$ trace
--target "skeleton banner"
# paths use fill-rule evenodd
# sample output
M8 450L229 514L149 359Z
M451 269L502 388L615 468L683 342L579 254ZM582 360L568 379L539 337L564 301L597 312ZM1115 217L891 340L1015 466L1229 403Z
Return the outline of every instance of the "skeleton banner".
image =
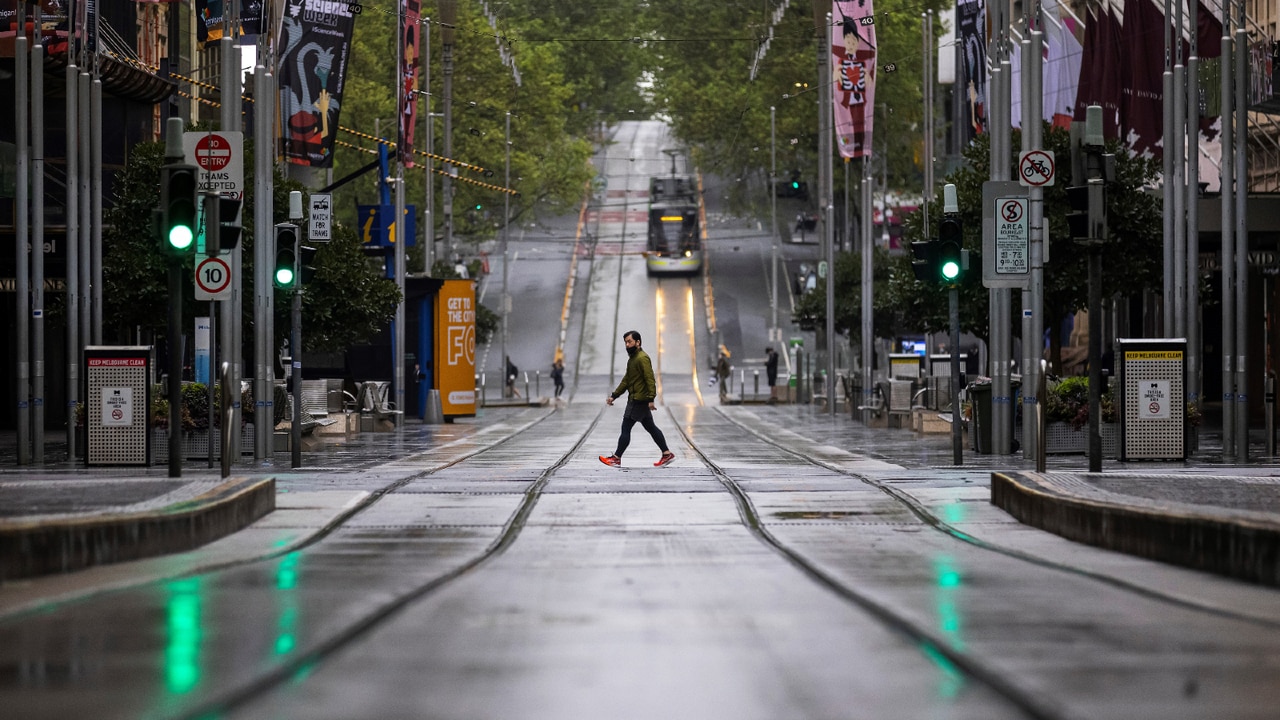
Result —
M849 0L833 2L832 51L833 82L831 90L833 94L834 122L841 156L848 159L871 155L874 110L874 90L876 63L876 38L872 0Z
M332 168L334 143L354 23L353 4L323 0L287 0L277 46L280 118L283 152L288 162L319 168Z

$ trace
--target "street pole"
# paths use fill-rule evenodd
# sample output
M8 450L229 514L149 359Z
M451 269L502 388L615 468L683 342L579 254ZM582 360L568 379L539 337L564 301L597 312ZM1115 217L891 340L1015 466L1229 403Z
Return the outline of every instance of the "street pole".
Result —
M65 330L67 354L67 436L68 460L76 459L75 440L76 430L75 409L79 399L79 374L81 351L79 328L80 281L79 276L79 201L78 162L80 135L77 125L78 107L76 87L79 70L74 61L74 55L68 53L69 62L65 72L65 127L69 129L66 135L66 227L64 243L66 248L66 323Z
M29 143L29 67L30 55L25 31L26 19L26 3L19 2L17 10L18 27L25 29L15 39L15 133L17 160L15 203L16 208L15 279L16 332L15 343L17 374L17 465L31 464L31 381L30 372L29 209L29 176L30 166Z
M434 261L434 183L433 170L434 158L430 157L434 152L434 128L430 88L430 40L431 20L427 16L423 21L423 42L424 51L422 55L423 86L425 89L421 94L425 108L425 137L427 157L424 161L424 186L425 184L423 245L424 251L424 276L431 277Z
M241 414L239 384L242 363L240 345L236 342L240 328L243 280L242 273L242 244L237 243L230 256L232 275L231 299L215 302L218 308L217 335L210 338L215 350L211 355L210 375L217 366L212 358L218 358L229 364L228 383L232 403L230 409L230 422L222 424L222 432L231 442L222 442L225 449L229 444L232 457L239 458L240 433L234 429L239 428ZM239 48L235 39L238 34L239 0L223 4L229 6L224 14L223 37L220 42L221 58L220 94L222 99L220 114L221 129L226 133L242 130L240 97L242 83ZM238 218L218 218L236 224Z
M1168 211L1174 207L1174 174L1175 154L1172 148L1162 154L1162 176L1163 226L1163 262L1162 311L1161 316L1163 337L1170 338L1175 337L1174 312L1174 213ZM1162 101L1163 135L1171 144L1175 131L1173 56L1173 23L1169 20L1173 15L1172 0L1163 0L1165 40L1164 71L1162 75ZM1224 44L1222 62L1224 78L1227 74L1227 49ZM1228 33L1229 17L1224 17L1224 34ZM1224 106L1224 135L1229 132ZM1224 169L1228 161L1224 151L1222 160ZM1223 226L1224 237L1227 231Z
M822 76L824 80L824 89L821 97L822 119L820 123L822 143L823 152L821 166L824 170L821 197L824 214L824 224L823 241L825 245L826 274L825 283L825 331L826 347L824 392L827 399L827 410L829 415L835 415L835 350L836 344L834 315L836 306L835 293L833 198L834 176L833 144L834 137L833 106L833 72L831 60L832 26L832 15L827 13L823 36Z
M870 266L874 243L872 236L873 173L870 154L863 152L863 175L861 183L862 210L861 214L862 230L860 234L863 268L861 332L862 386L863 391L862 406L869 408L874 394L873 381L874 352L872 335L873 321L870 304L872 297L870 284L866 282L868 275L866 271ZM863 410L862 418L863 424L869 424L871 419L871 409Z
M501 309L502 329L501 346L504 377L506 372L506 360L508 356L507 341L508 343L509 318L511 303L508 286L510 261L509 254L509 204L510 194L504 191L504 210L502 236L502 256L503 267ZM505 134L504 138L505 152L505 164L504 187L510 188L510 123L511 115L509 111L505 114Z
M1102 454L1100 430L1102 383L1101 367L1102 343L1102 288L1102 264L1101 251L1108 235L1105 208L1104 136L1101 105L1092 105L1087 108L1084 140L1082 144L1085 157L1088 196L1088 237L1081 241L1087 248L1089 254L1088 277L1088 309L1090 321L1088 331L1089 411L1088 459L1090 472L1101 472Z
M303 257L304 253L301 228L303 216L301 191L291 191L289 197L289 219L294 225L296 241L294 257L294 280L292 284L291 297L292 301L289 345L290 353L290 363L289 376L292 382L291 401L290 434L291 468L301 468L302 380L302 359L301 318Z
M456 171L450 161L453 157L452 134L452 86L454 67L453 53L454 49L454 28L457 18L457 9L456 0L441 0L439 7L442 16L443 62L443 154L446 158L444 167L445 173L442 184L442 205L444 220L445 248L448 262L452 263L454 259L453 194L453 178Z
M1235 458L1235 384L1234 369L1235 343L1234 322L1236 310L1234 289L1235 284L1234 161L1234 145L1233 40L1230 29L1230 13L1223 19L1223 28L1220 82L1221 116L1222 135L1220 145L1222 149L1220 173L1221 258L1220 262L1222 295L1221 319L1222 349L1222 430L1224 459Z
M1187 168L1186 197L1186 325L1186 354L1185 383L1187 403L1199 407L1202 379L1201 315L1199 304L1199 212L1199 111L1200 97L1199 66L1197 32L1198 0L1189 0L1189 17L1193 30L1189 33L1186 99Z
M259 63L255 68L254 113L255 147L259 149L255 154L254 192L257 199L255 214L255 241L254 318L255 372L254 377L255 427L254 458L260 461L273 453L272 443L274 420L272 347L274 343L273 314L273 282L271 276L274 247L268 238L273 238L273 169L274 141L273 132L274 80L265 63L270 63L265 42L260 38L258 48Z
M168 355L167 384L169 444L168 449L168 476L174 478L181 477L182 449L181 409L182 405L182 373L181 324L183 308L182 279L182 263L180 257L175 257L171 254L167 259L169 302L167 324L167 349ZM166 122L165 161L166 165L184 162L183 137L183 122L181 118L171 117Z
M778 284L779 242L779 232L777 220L777 183L776 160L776 107L770 106L771 147L770 196L771 204L771 323L770 342L781 342L781 337L778 324L779 289ZM780 352L782 348L774 348Z
M1236 124L1234 169L1236 174L1235 210L1236 312L1235 322L1236 344L1235 382L1236 394L1235 410L1236 448L1235 458L1238 463L1248 463L1249 456L1248 378L1247 373L1248 341L1248 287L1249 283L1248 262L1247 199L1248 194L1247 163L1248 108L1246 95L1248 43L1244 0L1238 0L1235 47L1234 106Z
M40 3L33 4L34 41L30 52L31 111L31 193L33 204L32 214L31 287L31 310L30 317L32 341L31 389L33 451L33 463L44 464L45 426L44 394L45 390L44 262L45 227L44 213L44 50L42 42L42 14Z
M393 400L395 409L401 412L397 432L403 431L404 425L403 420L407 415L404 367L405 363L406 279L406 247L410 239L407 229L404 189L404 167L409 158L407 152L407 129L403 112L413 100L406 93L404 78L400 75L405 65L404 3L397 1L397 55L396 59L397 77L396 87L397 105L397 141L395 159L395 207L394 268L395 280L400 296L395 310L393 344Z

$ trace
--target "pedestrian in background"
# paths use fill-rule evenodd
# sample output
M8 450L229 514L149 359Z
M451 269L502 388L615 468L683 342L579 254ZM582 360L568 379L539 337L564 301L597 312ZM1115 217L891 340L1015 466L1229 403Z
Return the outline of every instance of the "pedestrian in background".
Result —
M518 369L511 360L508 355L505 362L506 368L506 386L509 392L510 397L519 398L520 394L516 387L516 379L518 375Z
M720 353L715 370L715 374L719 387L719 397L722 404L727 400L727 392L728 380L731 371L728 360L730 353L723 345L720 348Z
M600 461L609 466L621 467L621 458L629 445L631 429L638 422L644 427L662 452L661 458L653 464L658 467L670 464L676 457L669 449L664 436L653 420L652 411L656 409L656 381L649 356L641 348L641 335L633 330L624 334L624 344L629 357L623 378L613 393L607 397L606 404L612 406L615 400L625 392L629 396L623 418L621 432L615 453L610 456L599 455Z
M765 349L766 357L766 373L767 381L770 391L770 397L767 404L777 404L776 385L778 370L779 354L770 346Z
M562 392L564 388L564 381L563 377L564 371L564 364L562 359L556 359L553 363L551 374L555 389L554 393L554 397L556 401L560 400Z

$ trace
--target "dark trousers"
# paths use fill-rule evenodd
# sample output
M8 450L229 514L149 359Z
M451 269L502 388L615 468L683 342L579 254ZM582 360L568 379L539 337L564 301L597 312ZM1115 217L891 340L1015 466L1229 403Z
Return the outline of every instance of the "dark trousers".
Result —
M628 401L623 420L622 427L615 455L620 459L630 443L631 431L637 421L646 430L663 453L669 452L665 437L661 430L655 424L647 401Z

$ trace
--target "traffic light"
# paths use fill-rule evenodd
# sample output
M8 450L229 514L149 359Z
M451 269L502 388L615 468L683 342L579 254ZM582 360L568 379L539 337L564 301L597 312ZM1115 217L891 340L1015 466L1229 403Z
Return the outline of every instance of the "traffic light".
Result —
M912 267L915 278L922 282L936 282L938 277L935 268L935 243L929 240L924 241L915 241L911 243L912 258Z
M963 253L963 235L962 226L958 217L949 215L943 217L940 225L935 257L935 267L940 281L946 284L955 284L959 282L965 267L965 261Z
M242 200L222 194L219 199L219 231L218 246L221 251L232 250L238 245L242 231L238 218Z
M1068 199L1071 210L1066 217L1072 239L1079 240L1087 239L1091 236L1088 212L1088 201L1089 187L1085 185L1069 186L1067 192Z
M297 278L297 250L299 243L299 230L295 225L283 223L275 226L275 261L273 277L276 286L283 289L294 289Z
M174 162L161 167L161 189L160 226L162 247L171 254L181 255L194 248L197 226L197 167Z
M317 251L316 247L305 245L301 245L299 249L300 253L300 281L303 286L309 285L313 280L316 272L315 263L315 258Z

